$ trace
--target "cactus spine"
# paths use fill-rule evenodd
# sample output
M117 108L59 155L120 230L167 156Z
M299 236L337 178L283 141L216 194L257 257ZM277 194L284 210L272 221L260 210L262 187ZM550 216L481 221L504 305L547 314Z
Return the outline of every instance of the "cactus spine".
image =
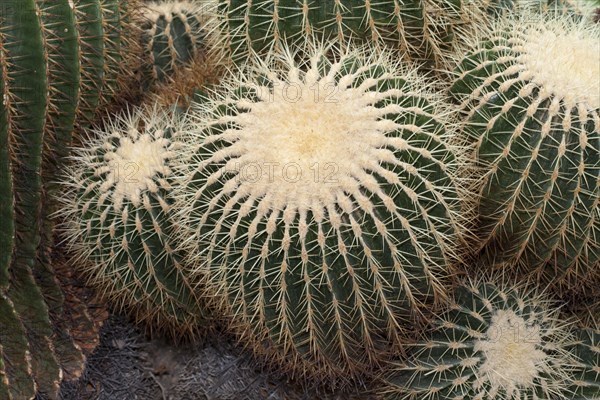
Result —
M206 314L199 308L194 287L186 275L180 262L180 255L173 248L171 241L173 230L171 223L172 208L170 194L172 183L170 164L183 145L178 139L179 129L175 118L155 109L136 109L131 113L106 122L106 130L93 132L94 139L75 152L72 165L65 174L63 184L66 190L60 197L62 206L61 214L65 221L64 230L74 255L86 265L85 270L91 284L103 292L103 296L117 306L131 313L138 319L152 322L151 329L170 330L174 337L181 336L184 331L191 333L198 328Z
M564 288L596 282L599 276L600 198L600 80L600 54L597 50L600 30L596 25L573 22L569 17L552 16L546 17L526 14L522 17L498 22L491 30L474 39L467 56L461 62L451 91L467 115L463 133L473 143L474 157L484 172L480 188L478 233L482 236L482 260L494 266L512 266Z
M352 376L377 363L389 341L400 344L404 322L416 320L428 307L446 296L441 277L447 275L459 232L456 216L459 199L455 174L459 162L445 141L446 134L442 116L436 118L437 103L422 92L423 81L412 71L405 70L389 53L376 53L371 46L341 52L337 47L310 46L300 52L311 56L296 63L297 53L287 48L281 53L273 53L266 61L252 60L257 66L220 85L224 88L191 107L192 122L184 129L186 142L199 144L184 169L183 184L177 187L176 206L181 216L181 238L189 245L190 265L197 265L197 274L208 275L208 286L215 288L238 333L260 353L263 340L274 346L273 358L297 372L324 380ZM325 55L330 52L337 55L332 63Z
M81 92L92 92L81 80L89 58L79 52L81 44L97 38L99 46L93 49L94 56L101 58L103 45L115 40L102 29L95 37L80 29L78 18L90 1L59 1L28 0L23 2L9 2L1 6L0 37L2 96L0 107L1 166L2 210L2 254L0 269L0 287L3 331L0 339L3 361L3 381L8 382L8 398L34 397L36 391L48 398L56 398L60 380L64 377L75 377L82 371L84 359L81 350L73 342L64 319L64 296L51 264L50 248L53 237L53 223L47 218L54 206L49 200L56 188L52 183L65 154L65 147L70 143L77 116L84 117L79 108ZM92 3L100 14L114 18L102 28L120 29L119 12L114 16L116 0L101 2L97 0ZM93 107L88 107L89 116L94 112Z
M544 295L537 294L520 287L490 281L462 283L456 290L454 302L445 313L436 318L433 331L410 351L407 363L397 365L389 374L382 392L387 399L418 399L437 400L458 398L468 400L569 399L569 385L574 381L571 372L577 357L569 351L569 345L572 341L567 322L558 318L558 311Z

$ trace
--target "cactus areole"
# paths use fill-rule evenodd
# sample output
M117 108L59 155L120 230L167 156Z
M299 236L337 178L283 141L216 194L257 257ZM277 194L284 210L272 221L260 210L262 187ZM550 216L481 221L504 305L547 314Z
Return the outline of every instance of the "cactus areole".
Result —
M194 248L199 273L208 265L211 281L223 294L236 322L248 328L245 333L259 339L269 337L287 356L303 359L313 357L330 371L357 370L382 347L381 341L397 338L400 324L420 314L424 307L445 296L440 277L444 275L457 233L455 215L458 197L453 176L457 161L444 140L445 128L435 116L434 106L421 91L422 83L413 72L404 71L386 55L374 55L368 47L342 53L332 63L324 55L330 50L318 46L306 63L298 66L290 50L261 63L249 73L229 83L209 101L196 103L192 111L194 121L187 131L191 139L203 143L193 156L187 185L179 195L177 208L186 219L183 235Z

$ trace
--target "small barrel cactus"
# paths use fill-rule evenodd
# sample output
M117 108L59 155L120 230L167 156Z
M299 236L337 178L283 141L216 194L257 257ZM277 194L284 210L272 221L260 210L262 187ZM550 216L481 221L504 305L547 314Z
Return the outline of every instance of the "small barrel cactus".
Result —
M249 70L221 84L221 88L190 108L192 124L185 128L186 142L201 144L190 157L176 195L176 208L181 216L180 233L199 274L205 275L209 286L215 288L242 339L260 353L269 342L276 359L302 374L325 380L352 376L375 364L392 343L400 344L406 325L415 322L429 306L446 298L443 282L456 249L461 229L456 217L460 207L456 170L460 162L446 142L445 113L439 113L438 100L425 94L423 80L413 71L407 71L389 52L376 53L371 46L341 50L334 46L310 45L300 53L311 55L305 60L288 47L264 60L254 59Z
M361 0L337 1L330 0L315 2L304 1L250 0L239 0L235 1L219 0L218 9L224 38L230 48L234 61L245 61L251 51L263 54L274 48L280 47L285 42L290 43L297 39L302 42L313 35L327 39L337 39L344 42L352 38L377 44L387 43L398 48L411 57L420 61L434 61L439 67L445 54L451 47L455 39L455 34L472 22L474 16L473 7L461 0L407 0L374 2Z
M585 283L592 284L600 278L600 178L600 53L598 49L600 26L575 22L567 16L526 15L502 20L476 38L456 71L457 77L450 90L467 117L462 134L474 147L473 156L482 172L480 184L478 233L482 239L481 256L485 263L500 267L516 267L516 271L534 274L547 282L551 281L561 290Z
M567 322L558 318L558 309L542 294L535 293L522 287L496 283L493 279L460 284L455 293L455 300L448 310L435 320L433 332L409 352L408 361L392 367L381 391L385 398L393 400L406 399L427 399L431 400L460 399L471 400L570 399L569 385L573 383L572 371L576 361L576 355L569 351L569 345L573 343Z
M576 330L577 341L571 348L571 350L578 360L576 366L574 377L574 381L570 389L569 400L596 400L600 399L600 329L588 329Z
M145 20L142 25L144 38L145 52L150 59L153 79L159 81L167 80L172 75L174 70L190 62L206 50L208 35L206 24L207 12L200 4L188 2L178 2L172 1L153 2L145 5L143 16Z
M63 207L59 215L65 219L62 227L75 257L80 260L92 286L97 287L103 296L116 306L130 313L139 320L147 321L151 330L166 331L176 337L188 333L193 334L205 321L206 312L200 306L195 286L188 278L180 261L181 257L171 242L174 228L171 221L173 211L171 195L172 181L171 163L183 146L179 139L178 119L156 108L150 109L141 108L107 122L106 129L93 131L94 138L83 147L75 150L73 162L64 175L65 192L61 194L59 200Z

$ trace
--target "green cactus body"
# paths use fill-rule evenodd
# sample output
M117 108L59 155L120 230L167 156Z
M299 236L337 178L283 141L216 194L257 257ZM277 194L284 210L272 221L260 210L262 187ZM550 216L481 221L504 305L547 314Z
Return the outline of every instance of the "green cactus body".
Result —
M260 53L277 45L284 41L291 41L297 38L303 38L316 34L322 34L328 37L346 37L350 35L363 39L377 41L383 39L404 43L403 49L408 49L411 41L421 41L424 23L423 14L423 7L420 1L383 2L372 4L370 2L358 1L344 3L333 1L312 2L306 1L302 2L265 0L261 1L233 0L235 1L219 1L219 12L223 15L233 54L245 56L250 49Z
M591 1L585 0L483 0L483 7L487 12L491 16L497 17L508 13L523 12L531 12L546 13L553 12L573 17L577 22L583 18L590 19L593 17L594 9L599 5L595 0ZM478 5L475 1L472 6Z
M8 386L9 384L7 379L6 378L6 374L4 362L2 356L2 348L0 345L0 396L2 396L2 398L8 399L10 395Z
M77 376L83 369L83 355L70 336L64 314L64 296L51 264L51 250L54 224L48 218L56 206L49 200L58 189L53 182L67 152L75 125L81 125L81 120L92 116L99 103L93 90L94 79L80 79L81 75L89 77L93 59L99 48L85 47L92 38L98 37L102 56L103 43L112 41L94 16L87 21L99 24L98 36L90 35L80 17L91 17L81 10L89 5L95 10L103 11L98 2L59 0L29 0L24 2L9 2L1 4L0 41L2 84L0 110L0 187L2 191L2 211L0 289L22 330L10 330L0 338L7 382L15 381L17 390L10 392L12 397L29 394L27 379L33 379L33 386L43 397L56 398L60 380L65 376ZM13 362L19 362L20 352L12 346L21 345L24 340L28 362L14 367ZM83 92L96 97L89 106L80 96ZM118 3L113 2L114 7L104 13L118 16ZM100 64L101 72L93 77L102 79L105 64ZM119 30L118 19L112 18L113 29ZM6 326L15 325L7 315ZM122 60L110 60L117 64Z
M481 254L485 262L495 266L511 266L566 287L594 283L600 275L600 252L598 238L600 234L599 204L600 144L600 54L597 50L600 29L593 25L575 24L566 17L529 17L502 22L473 48L460 64L451 91L467 115L463 133L475 146L474 156L484 173L480 190L478 232L483 240ZM539 57L547 57L542 64Z
M464 25L470 23L475 14L460 0L426 1L416 0L401 0L376 2L366 1L313 1L305 0L301 2L285 0L219 0L218 13L221 17L223 36L231 50L233 61L242 63L252 51L261 54L268 53L270 49L280 47L285 41L289 44L296 40L303 41L312 36L345 41L351 38L378 44L387 43L398 48L408 56L420 61L434 62L437 67L443 64L444 55L452 46L455 39L455 33L461 31Z
M86 126L93 119L96 110L100 101L100 93L102 89L103 77L105 65L104 50L102 9L98 0L75 0L74 14L78 32L79 50L78 58L81 65L80 69L81 73L79 94L80 92L80 98L78 102L77 117L81 125Z
M5 399L10 399L33 398L36 392L36 385L32 373L31 357L28 339L20 317L16 312L12 302L0 291L0 323L2 327L0 331L1 356L4 363L4 375L3 380L7 381L9 396L3 397Z
M66 193L59 198L63 207L61 213L65 219L64 229L76 257L88 264L85 270L91 284L98 287L109 300L124 310L132 312L138 319L151 321L150 329L169 330L176 337L184 332L192 333L204 322L207 315L199 306L194 286L187 278L180 263L180 255L172 248L171 239L174 231L170 221L172 210L170 192L172 183L170 163L182 145L177 139L178 129L174 119L163 111L139 109L127 116L120 117L115 121L107 121L107 131L94 131L97 138L75 153L73 165L64 176Z
M592 20L596 7L600 6L600 2L596 0L546 0L545 4L542 7L542 11L546 12L551 11L557 12L574 17L576 21L587 20Z
M600 331L592 329L581 329L576 332L577 342L571 349L578 359L576 366L574 383L570 389L571 394L570 400L596 400L600 399Z
M101 94L101 104L106 104L116 94L119 87L119 77L123 68L122 33L123 27L120 22L121 18L120 0L99 0L100 4L102 16L102 24L104 48L104 70Z
M9 278L9 267L13 250L15 236L14 225L14 201L12 183L12 172L9 148L9 138L8 117L4 102L5 92L4 78L6 75L6 70L2 64L0 64L0 220L3 221L0 225L0 291L8 286ZM5 56L3 48L3 43L0 36L0 55Z
M292 368L322 380L359 373L380 358L389 342L401 343L402 325L423 313L428 306L445 297L440 278L446 274L457 236L456 213L458 198L454 174L458 162L445 142L445 125L434 116L437 103L430 103L416 88L424 82L392 61L388 52L377 56L372 47L348 51L331 64L324 55L340 49L318 47L310 51L310 60L301 66L294 61L295 53L288 49L266 61L254 60L259 66L230 81L211 99L192 105L192 121L185 129L187 142L200 144L185 172L187 184L178 187L176 208L181 215L181 239L190 244L190 264L218 291L236 329L259 353L264 339L276 349L274 357Z
M76 117L76 108L79 94L80 66L78 55L78 44L73 11L68 0L38 1L47 60L48 82L48 106L44 134L44 148L41 172L44 183L42 196L41 240L33 273L46 301L53 326L53 343L55 354L66 377L72 378L80 375L84 365L83 355L72 341L64 319L64 295L52 267L51 249L53 244L54 222L49 216L56 210L56 203L51 201L51 193L55 193L58 188L54 182L59 168L68 152Z
M36 267L37 248L40 243L42 184L40 173L42 161L43 137L48 108L47 57L42 29L41 10L35 1L31 0L7 7L1 28L6 58L7 86L5 102L9 117L8 125L11 151L15 208L15 239L13 255L9 269L10 281L6 291L23 326L30 344L31 366L38 391L55 398L61 377L61 372L51 344L52 330L47 308L40 289L34 281L33 272Z
M139 54L135 48L136 26L133 20L137 18L137 10L141 7L137 0L73 0L73 10L77 32L78 50L78 57L81 75L79 92L80 98L77 103L77 126L81 129L86 129L100 110L104 110L110 101L114 99L127 84ZM121 32L128 32L124 36Z
M8 395L4 397L9 399L15 396L22 396L33 397L35 393L35 383L31 373L31 358L29 352L29 346L24 328L17 315L11 301L5 294L6 288L12 283L11 265L15 242L15 218L13 180L13 155L11 154L10 121L11 116L9 112L10 100L7 86L4 81L10 76L6 63L0 63L0 128L0 159L2 163L1 168L0 183L2 187L2 192L0 196L0 212L2 213L1 238L0 290L0 335L1 357L4 363L2 380L7 383ZM3 60L7 59L8 55L4 42L6 32L3 28L0 32L0 52ZM11 6L2 14L7 16L0 21L0 25L16 19Z
M203 19L205 12L197 4L185 2L178 3L162 2L163 3L148 3L145 15L146 20L144 32L145 51L149 56L152 67L152 76L154 80L165 81L172 75L176 68L183 66L190 62L202 52L206 46L206 33Z
M521 288L487 281L483 282L462 284L456 289L454 304L436 319L432 332L409 352L407 362L391 368L381 392L386 399L426 399L431 400L454 399L505 400L528 399L570 399L568 386L574 381L570 371L575 362L575 355L569 351L568 346L571 340L567 322L557 319L558 310L544 296L525 291Z

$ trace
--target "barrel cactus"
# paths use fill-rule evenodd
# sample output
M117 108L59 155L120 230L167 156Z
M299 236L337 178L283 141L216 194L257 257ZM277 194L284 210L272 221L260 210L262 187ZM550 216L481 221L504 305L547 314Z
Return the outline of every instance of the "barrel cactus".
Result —
M208 11L198 3L182 2L177 2L172 1L153 2L145 5L143 16L145 20L142 25L145 49L150 64L152 79L159 81L164 81L171 77L175 69L180 68L193 60L206 51L208 36L208 30L206 24Z
M342 2L330 0L317 2L264 0L254 1L244 0L238 1L218 0L218 10L223 36L232 53L234 61L246 60L250 52L267 53L269 49L280 48L283 42L290 43L297 39L301 42L312 36L345 41L352 38L376 44L387 43L398 48L415 59L421 61L433 61L437 67L442 65L446 52L451 49L456 39L455 35L473 22L475 8L461 0L399 0L379 2L356 0Z
M63 184L65 190L60 196L62 207L60 214L64 221L62 228L75 257L81 261L89 283L100 290L103 297L119 308L132 314L137 320L147 322L149 329L169 333L175 338L192 335L207 322L208 313L200 304L198 296L201 291L188 277L181 262L181 256L172 242L174 227L172 221L173 208L171 194L173 181L171 164L183 147L179 137L180 132L179 119L169 112L154 107L137 109L108 121L105 129L92 131L93 138L84 147L74 150L73 162L64 175Z
M482 171L479 199L478 233L481 238L481 258L487 264L499 267L515 267L516 271L527 273L554 284L561 290L584 284L594 284L600 276L600 207L600 79L599 26L575 22L567 16L543 16L526 14L522 17L502 20L475 40L457 69L451 92L466 115L463 131L464 137L473 144L473 157Z
M600 399L600 330L589 328L575 331L577 342L571 347L571 351L575 354L578 360L576 365L574 381L570 389L569 400L596 400Z
M48 217L55 206L49 199L56 190L54 181L75 127L89 122L97 108L105 104L117 91L131 56L129 51L130 41L119 32L128 28L136 8L136 1L98 0L59 1L27 0L19 2L3 2L0 6L0 72L2 76L0 114L2 213L2 256L0 260L0 290L3 322L0 344L4 358L2 384L6 384L8 398L32 398L36 391L47 398L55 398L61 378L74 378L82 372L84 359L81 349L73 342L64 314L64 297L50 261L54 226Z
M518 12L539 12L543 13L556 12L573 17L577 20L585 19L589 20L593 18L594 11L600 4L597 0L484 0L480 5L489 15L496 16ZM473 6L476 6L478 0L474 0Z
M569 348L574 343L567 321L558 318L558 308L553 305L544 294L537 293L523 287L497 282L499 279L486 279L478 282L472 281L462 284L456 289L454 302L445 313L436 318L433 329L423 341L412 348L405 363L400 363L392 368L381 391L386 399L463 399L467 400L570 399L570 386L574 381L573 369L578 357Z
M199 143L183 166L176 196L182 241L196 270L216 292L241 339L260 353L265 351L284 367L332 384L340 377L351 377L376 364L391 345L401 343L405 326L418 320L430 306L445 298L444 277L448 276L461 231L458 216L460 197L456 173L461 161L446 142L445 113L440 111L438 98L428 95L421 77L406 68L391 53L374 51L371 46L341 50L336 46L315 45L301 52L310 56L302 59L291 49L271 54L266 60L254 59L249 69L222 83L220 89L191 106L191 123L184 130L186 143Z

